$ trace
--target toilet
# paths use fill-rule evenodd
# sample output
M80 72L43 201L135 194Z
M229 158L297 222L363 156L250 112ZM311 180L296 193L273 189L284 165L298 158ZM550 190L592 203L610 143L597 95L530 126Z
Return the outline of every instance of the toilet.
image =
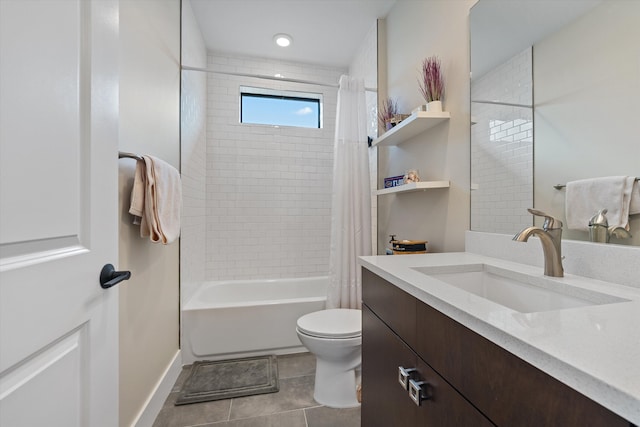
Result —
M361 311L354 309L329 309L306 314L298 319L296 331L301 342L310 352L316 356L316 371L314 393L314 399L322 405L333 408L346 408L359 406L356 393L356 375L355 370L361 366Z

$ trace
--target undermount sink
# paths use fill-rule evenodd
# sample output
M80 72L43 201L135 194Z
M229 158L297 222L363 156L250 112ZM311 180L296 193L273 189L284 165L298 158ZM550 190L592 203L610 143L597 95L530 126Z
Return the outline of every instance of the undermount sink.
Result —
M602 293L570 285L551 278L529 275L484 264L429 267L416 267L412 269L460 289L514 310L523 313L541 312L588 306L627 302L628 300Z

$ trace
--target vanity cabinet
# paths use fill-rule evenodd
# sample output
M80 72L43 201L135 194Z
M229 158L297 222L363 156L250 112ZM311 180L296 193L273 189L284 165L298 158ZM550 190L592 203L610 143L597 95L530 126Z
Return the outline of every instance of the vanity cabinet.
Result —
M363 385L362 394L363 398L361 415L362 425L367 427L418 426L458 426L493 427L492 423L488 420L432 369L403 341L365 305L362 310L363 320L363 331L367 331L367 335L363 337L363 362L362 369ZM410 378L424 390L420 392L414 390L413 399L425 398L418 404L412 399L406 386L400 385L399 367L413 371L409 372Z
M630 427L630 423L593 401L410 295L367 269L363 270L362 425L367 427L432 425L440 427L455 426L551 426ZM411 373L415 381L426 381L426 399L418 407L399 383L399 367L417 369Z
M370 427L411 426L461 426L490 427L494 425L417 355L414 349L417 341L416 328L417 300L393 285L363 269L363 307L362 311L363 333L362 351L363 355L362 372L363 383L362 394L362 426ZM409 371L407 381L412 380L423 389L422 393L413 388L413 400L410 391L411 387L401 385L400 367ZM419 395L425 396L419 405L416 401Z

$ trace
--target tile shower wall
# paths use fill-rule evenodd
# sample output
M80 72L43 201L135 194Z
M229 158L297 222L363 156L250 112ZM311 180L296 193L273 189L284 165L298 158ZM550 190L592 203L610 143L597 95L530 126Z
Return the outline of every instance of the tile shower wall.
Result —
M186 303L192 296L199 283L205 279L206 251L206 139L207 105L207 73L192 71L181 71L181 173L183 193L183 201L180 260L181 296L182 304ZM182 63L189 66L205 68L207 64L207 51L189 1L184 1L182 16Z
M328 275L328 265L334 133L337 88L211 73L208 77L207 155L207 218L206 279L211 280L304 277ZM239 89L241 85L279 90L323 93L323 129L311 129L245 124L239 123ZM336 84L344 69L231 55L209 54L208 67L214 71L272 76L279 74L288 78Z
M533 206L533 133L532 108L482 103L473 101L494 101L532 106L532 72L531 47L489 72L472 83L472 112L471 175L472 190L471 195L471 229L475 231L506 233L514 233L524 227L532 225L532 217L525 209Z
M359 77L364 79L365 87L370 88L377 88L377 22L374 22L357 52L349 68L349 75L353 77ZM377 128L378 123L377 116L377 92L371 91L366 91L367 118L367 133L371 138L375 139L378 133ZM372 254L377 254L377 196L373 195L371 199L372 209L372 215L371 219L372 229ZM369 149L369 159L370 183L371 189L375 189L377 185L377 149L373 147Z

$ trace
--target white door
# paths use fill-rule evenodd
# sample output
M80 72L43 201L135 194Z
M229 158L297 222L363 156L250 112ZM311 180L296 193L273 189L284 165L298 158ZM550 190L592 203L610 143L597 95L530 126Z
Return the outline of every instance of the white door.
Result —
M2 427L43 426L65 427L78 426L116 426L118 422L118 338L117 287L105 291L99 286L98 277L103 264L117 262L117 239L118 1L109 0L0 0L0 423Z

